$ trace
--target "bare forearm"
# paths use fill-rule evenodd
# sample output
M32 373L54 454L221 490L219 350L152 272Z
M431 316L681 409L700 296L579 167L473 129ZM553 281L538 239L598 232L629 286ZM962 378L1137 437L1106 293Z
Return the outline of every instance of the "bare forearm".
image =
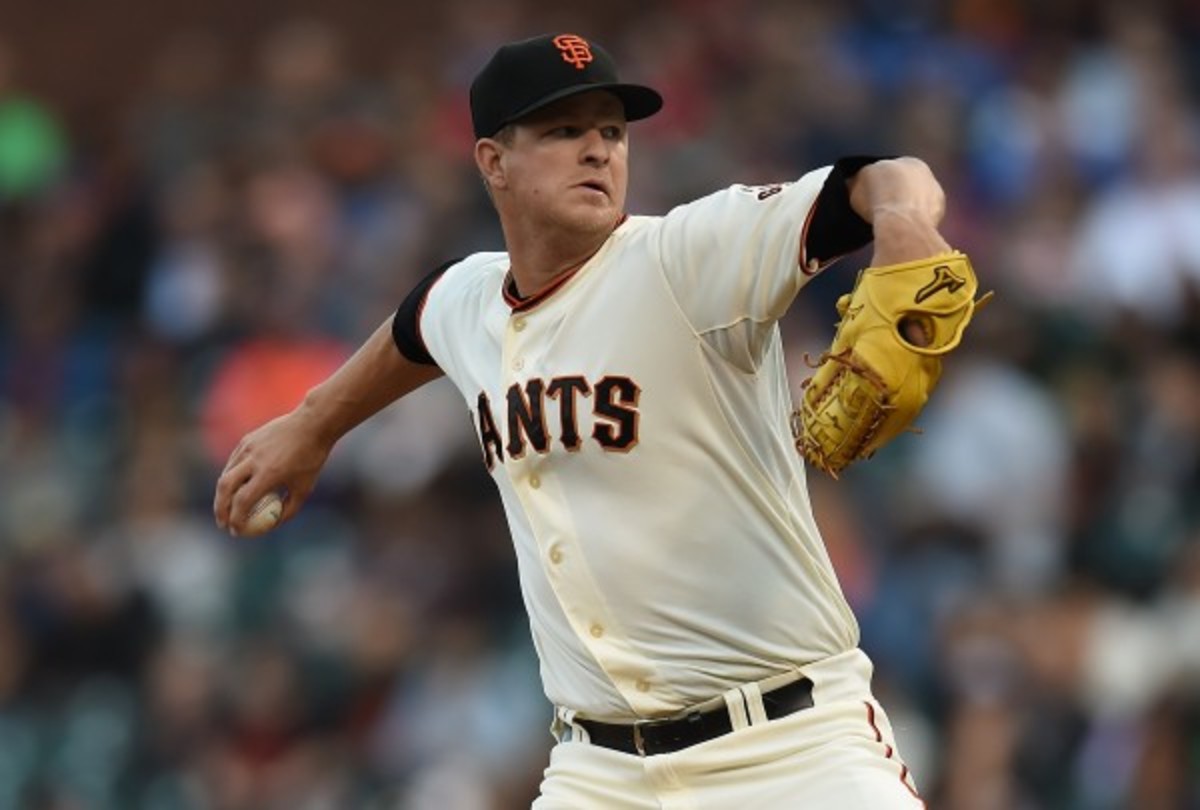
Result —
M310 391L300 406L246 434L235 448L217 482L213 506L216 525L237 535L247 530L251 508L268 492L287 493L280 522L290 519L307 499L335 443L350 430L397 399L440 375L438 368L414 363L404 358L393 342L390 320L384 323L338 371Z
M437 367L412 363L401 354L392 340L390 319L379 327L343 366L326 380L311 390L297 409L297 415L302 416L325 442L331 445L355 427L395 401L419 387L442 375Z
M917 158L903 157L876 162L864 167L850 181L850 202L855 211L867 222L874 222L878 214L899 213L935 226L940 223L945 211L945 197L943 189L927 165Z
M855 212L872 225L875 243L874 264L887 264L921 258L949 251L949 246L937 229L945 214L945 195L942 187L927 165L918 158L906 157L875 162L861 169L850 181L850 203Z

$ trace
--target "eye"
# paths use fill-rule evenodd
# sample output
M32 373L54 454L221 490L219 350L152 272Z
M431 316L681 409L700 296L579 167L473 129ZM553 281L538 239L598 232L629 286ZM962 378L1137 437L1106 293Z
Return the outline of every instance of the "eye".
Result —
M546 134L550 137L571 139L579 137L582 133L582 129L574 125L561 125L553 128Z
M620 140L623 136L623 128L618 125L610 125L601 128L601 133L604 138L610 140Z

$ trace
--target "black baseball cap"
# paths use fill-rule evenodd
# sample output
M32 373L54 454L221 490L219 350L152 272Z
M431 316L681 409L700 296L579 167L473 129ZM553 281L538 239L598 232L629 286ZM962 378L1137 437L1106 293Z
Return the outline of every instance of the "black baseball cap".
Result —
M582 92L600 89L610 91L622 101L627 121L644 119L658 112L663 103L660 94L648 87L620 82L614 60L608 52L597 44L575 34L548 34L501 46L475 78L470 89L471 115L476 138L491 137L506 125L551 103Z

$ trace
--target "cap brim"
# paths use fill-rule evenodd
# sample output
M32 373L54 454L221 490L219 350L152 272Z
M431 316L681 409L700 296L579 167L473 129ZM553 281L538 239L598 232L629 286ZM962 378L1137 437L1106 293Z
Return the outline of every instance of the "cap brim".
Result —
M610 92L617 96L622 103L627 121L635 121L647 118L658 112L663 107L663 99L658 92L646 86L623 83L586 83L561 89L518 111L504 121L500 128L515 122L553 103L572 96L595 90L602 90Z

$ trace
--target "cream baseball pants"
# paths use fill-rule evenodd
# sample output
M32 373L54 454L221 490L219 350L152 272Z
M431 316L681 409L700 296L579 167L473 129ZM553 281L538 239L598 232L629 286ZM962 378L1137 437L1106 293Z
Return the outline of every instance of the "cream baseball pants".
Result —
M886 714L870 693L871 662L860 650L854 650L799 669L802 676L813 680L813 706L774 720L767 720L762 712L748 712L760 722L740 720L729 733L675 752L646 756L625 753L590 743L584 730L575 725L554 745L534 810L851 810L912 810L925 807L900 756Z

